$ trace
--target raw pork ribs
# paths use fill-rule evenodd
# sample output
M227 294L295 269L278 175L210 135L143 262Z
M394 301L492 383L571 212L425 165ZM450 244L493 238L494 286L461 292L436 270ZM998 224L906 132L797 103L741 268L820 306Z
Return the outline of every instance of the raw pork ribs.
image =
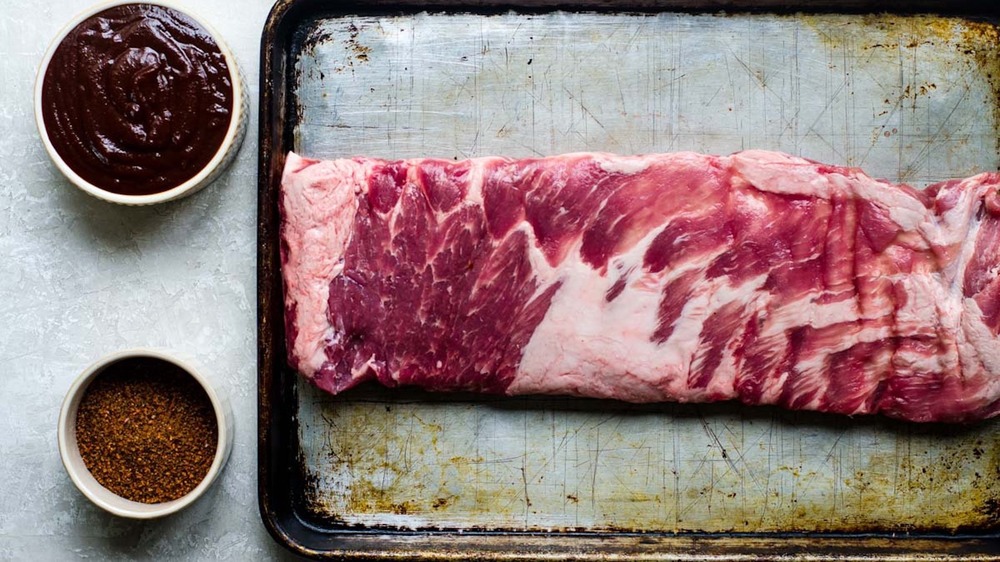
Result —
M319 161L288 154L280 193L282 256L289 364L321 388L336 394L372 378L383 384L516 395L555 394L617 399L630 402L731 400L853 415L875 413L916 421L972 421L1000 413L1000 173L935 184L923 191L870 178L857 169L830 166L778 153L750 150L725 157L683 153L625 157L591 152L533 159L480 158L456 162L432 159L393 161L365 158Z

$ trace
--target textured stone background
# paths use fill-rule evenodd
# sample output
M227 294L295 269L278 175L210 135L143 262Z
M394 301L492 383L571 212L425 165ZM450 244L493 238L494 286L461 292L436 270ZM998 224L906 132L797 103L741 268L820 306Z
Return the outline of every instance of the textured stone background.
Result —
M104 203L81 193L64 180L48 159L37 135L32 110L32 91L37 67L49 42L69 19L92 3L87 0L55 0L48 2L0 1L0 560L128 559L239 560L286 557L261 524L256 504L255 233L258 66L260 33L271 3L267 0L176 1L208 21L226 38L245 71L251 103L246 140L233 167L217 182L192 198L152 208L127 208ZM73 378L92 361L109 352L138 345L179 351L223 381L231 396L237 433L230 461L217 485L189 510L153 523L116 519L93 506L76 490L62 469L57 450L56 423L61 401Z

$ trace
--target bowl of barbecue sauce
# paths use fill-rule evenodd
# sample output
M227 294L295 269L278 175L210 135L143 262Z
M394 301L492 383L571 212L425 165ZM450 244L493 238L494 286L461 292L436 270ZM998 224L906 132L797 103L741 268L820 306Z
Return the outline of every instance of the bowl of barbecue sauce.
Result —
M79 490L96 505L115 515L137 519L157 518L176 512L193 503L217 480L230 454L233 438L233 421L228 399L204 372L171 354L152 349L131 349L104 357L85 369L71 385L61 408L57 432L60 455L68 475Z
M37 126L49 156L69 181L87 193L117 204L144 205L176 199L194 193L212 182L231 163L241 144L246 130L246 94L236 60L221 38L203 21L165 2L146 3L110 2L93 7L74 18L53 41L40 66L35 87L34 107Z

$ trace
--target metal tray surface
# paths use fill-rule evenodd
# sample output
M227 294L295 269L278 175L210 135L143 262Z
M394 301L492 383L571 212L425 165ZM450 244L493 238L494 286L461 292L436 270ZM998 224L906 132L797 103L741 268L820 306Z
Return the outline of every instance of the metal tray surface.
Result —
M513 557L533 555L603 558L624 555L670 559L687 555L734 559L756 553L898 556L989 557L999 552L995 538L1000 529L1000 421L965 427L904 424L878 418L849 418L728 404L643 406L559 398L490 398L364 387L333 398L301 381L285 366L275 191L286 150L322 158L352 156L461 158L488 155L528 156L594 150L628 154L685 150L723 154L747 148L775 149L831 163L861 167L871 174L916 186L1000 168L1000 35L990 13L971 3L940 6L953 15L851 13L865 5L820 5L813 13L699 13L720 5L672 4L634 6L525 4L520 6L333 5L307 0L278 2L265 29L262 47L260 191L260 489L262 516L274 536L297 552L317 556Z

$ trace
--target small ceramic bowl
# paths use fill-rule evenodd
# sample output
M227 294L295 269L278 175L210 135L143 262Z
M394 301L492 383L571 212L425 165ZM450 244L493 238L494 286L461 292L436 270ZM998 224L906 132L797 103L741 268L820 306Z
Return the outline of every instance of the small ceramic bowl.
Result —
M58 445L63 465L74 484L94 504L115 515L136 519L151 519L172 514L190 505L206 492L219 476L230 454L233 440L233 420L229 401L219 389L211 384L205 374L187 362L165 352L149 349L131 349L112 354L98 360L83 371L72 384L63 402L58 423ZM180 367L203 387L215 412L218 430L218 438L214 459L205 477L192 491L175 500L154 504L148 504L129 500L115 494L100 484L88 470L78 448L76 432L76 421L79 405L90 383L108 367L122 360L131 358L152 358L162 360Z
M110 202L127 205L146 205L170 201L195 193L208 185L224 172L235 158L245 136L247 121L248 98L242 73L233 54L221 37L206 21L166 0L137 1L113 0L95 5L74 17L52 41L40 65L36 78L34 94L34 110L37 128L48 155L63 175L74 185L90 195ZM105 189L86 180L73 170L55 148L46 129L43 112L43 87L47 70L57 48L75 28L90 17L110 8L130 4L143 4L159 6L182 13L196 22L211 36L225 58L230 74L233 104L230 122L224 138L211 160L192 177L173 187L147 195L133 195L118 193Z

